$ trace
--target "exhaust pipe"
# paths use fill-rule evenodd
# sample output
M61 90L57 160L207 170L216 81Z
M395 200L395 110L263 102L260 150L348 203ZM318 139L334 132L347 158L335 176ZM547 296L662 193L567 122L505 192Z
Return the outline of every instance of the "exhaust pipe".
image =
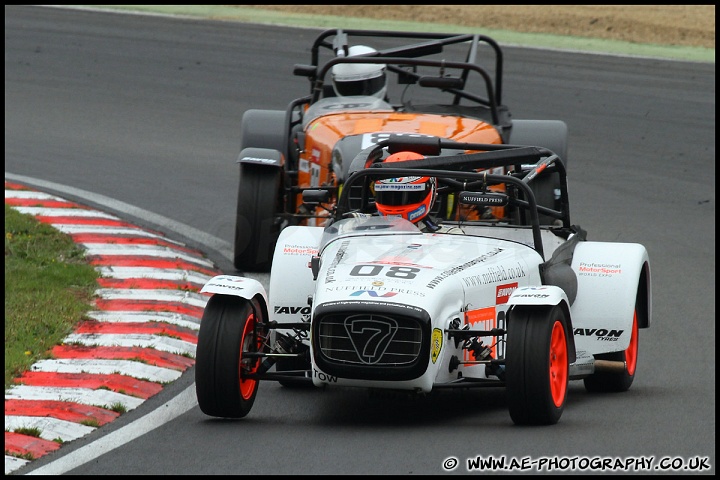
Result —
M594 371L602 373L612 373L621 374L626 372L627 370L625 361L601 360L599 359L594 361Z

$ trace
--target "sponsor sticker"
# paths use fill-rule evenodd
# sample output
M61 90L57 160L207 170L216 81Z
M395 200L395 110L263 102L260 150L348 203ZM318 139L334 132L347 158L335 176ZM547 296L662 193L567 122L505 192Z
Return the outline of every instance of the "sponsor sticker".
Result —
M313 255L317 254L318 250L317 248L312 246L294 245L284 245L282 254L287 255Z
M496 288L496 304L506 304L510 296L518 287L518 283L515 282L510 284L498 285Z
M431 355L432 363L435 364L439 356L443 343L443 337L442 330L436 327L433 331L431 341Z
M412 221L425 215L426 208L425 205L421 205L421 206L412 212L408 214L408 221Z
M350 294L351 297L355 297L359 296L366 295L377 298L378 297L391 297L397 295L397 292L388 292L380 293L374 290L359 290L361 291L356 291Z
M469 325L471 330L490 330L496 327L496 311L495 307L487 307L479 309L469 310L465 313L465 323ZM496 358L496 348L492 341L491 337L482 337L483 341L492 345L491 350L491 354L493 358ZM469 351L465 349L464 354L464 361L470 361L475 360L471 355Z
M307 173L309 172L309 163L307 159L301 159L300 158L298 167L300 172Z
M419 179L421 177L400 177L398 178L394 178L382 180L382 183L376 182L374 187L376 191L423 191L427 188L425 183L417 184L412 184L411 182Z

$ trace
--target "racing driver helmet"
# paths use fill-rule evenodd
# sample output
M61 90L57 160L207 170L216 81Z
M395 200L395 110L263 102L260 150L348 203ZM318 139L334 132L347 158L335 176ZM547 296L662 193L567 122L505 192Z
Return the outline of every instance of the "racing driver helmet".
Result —
M410 176L376 180L373 184L376 209L382 216L394 216L401 217L414 223L418 222L428 215L436 198L436 181L435 177L419 176ZM423 159L424 157L418 153L407 151L403 151L392 154L383 161L389 163L410 160Z
M373 96L384 101L387 89L386 82L385 65L379 64L341 63L332 67L332 78L333 88L337 96ZM376 52L376 50L370 47L362 45L356 45L348 48L348 57Z

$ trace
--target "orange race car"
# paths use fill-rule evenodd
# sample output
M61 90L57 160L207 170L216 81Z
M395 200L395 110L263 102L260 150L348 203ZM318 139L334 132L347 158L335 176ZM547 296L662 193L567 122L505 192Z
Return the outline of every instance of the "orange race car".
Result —
M277 239L282 229L290 225L323 226L332 214L353 160L361 152L390 137L404 137L453 140L465 143L493 145L493 149L522 145L538 146L554 151L567 166L567 126L561 120L515 120L501 100L503 55L499 46L492 38L477 34L448 34L332 29L319 34L312 45L310 65L295 65L294 74L310 79L310 95L290 101L287 110L247 110L242 117L239 185L234 246L234 265L238 270L261 271L269 269ZM451 198L433 204L431 215L439 219L483 218L509 222L502 207L470 208L456 205ZM550 167L535 181L533 189L540 207L557 208L559 201L559 175ZM321 188L326 196L316 201L303 200L303 192ZM431 148L424 150L421 142L413 142L418 157L438 155ZM512 169L505 166L491 169L493 174L509 173ZM554 217L541 215L541 222L552 223ZM413 211L399 215L412 220ZM439 155L470 153L460 150ZM424 207L419 203L414 207L416 213ZM418 185L404 188L424 188L418 181ZM375 158L374 163L387 158Z

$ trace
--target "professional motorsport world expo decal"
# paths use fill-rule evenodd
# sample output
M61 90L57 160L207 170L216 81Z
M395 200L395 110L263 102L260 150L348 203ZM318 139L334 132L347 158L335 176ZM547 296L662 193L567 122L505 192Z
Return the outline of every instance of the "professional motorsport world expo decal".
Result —
M6 180L5 185L5 203L21 213L31 215L65 233L85 249L86 259L101 273L92 309L77 325L74 332L17 378L5 394L5 475L116 419L124 412L134 409L162 390L163 385L176 379L194 363L200 320L209 295L198 293L203 285L220 271L199 252L167 238L160 233L143 229L112 215Z

